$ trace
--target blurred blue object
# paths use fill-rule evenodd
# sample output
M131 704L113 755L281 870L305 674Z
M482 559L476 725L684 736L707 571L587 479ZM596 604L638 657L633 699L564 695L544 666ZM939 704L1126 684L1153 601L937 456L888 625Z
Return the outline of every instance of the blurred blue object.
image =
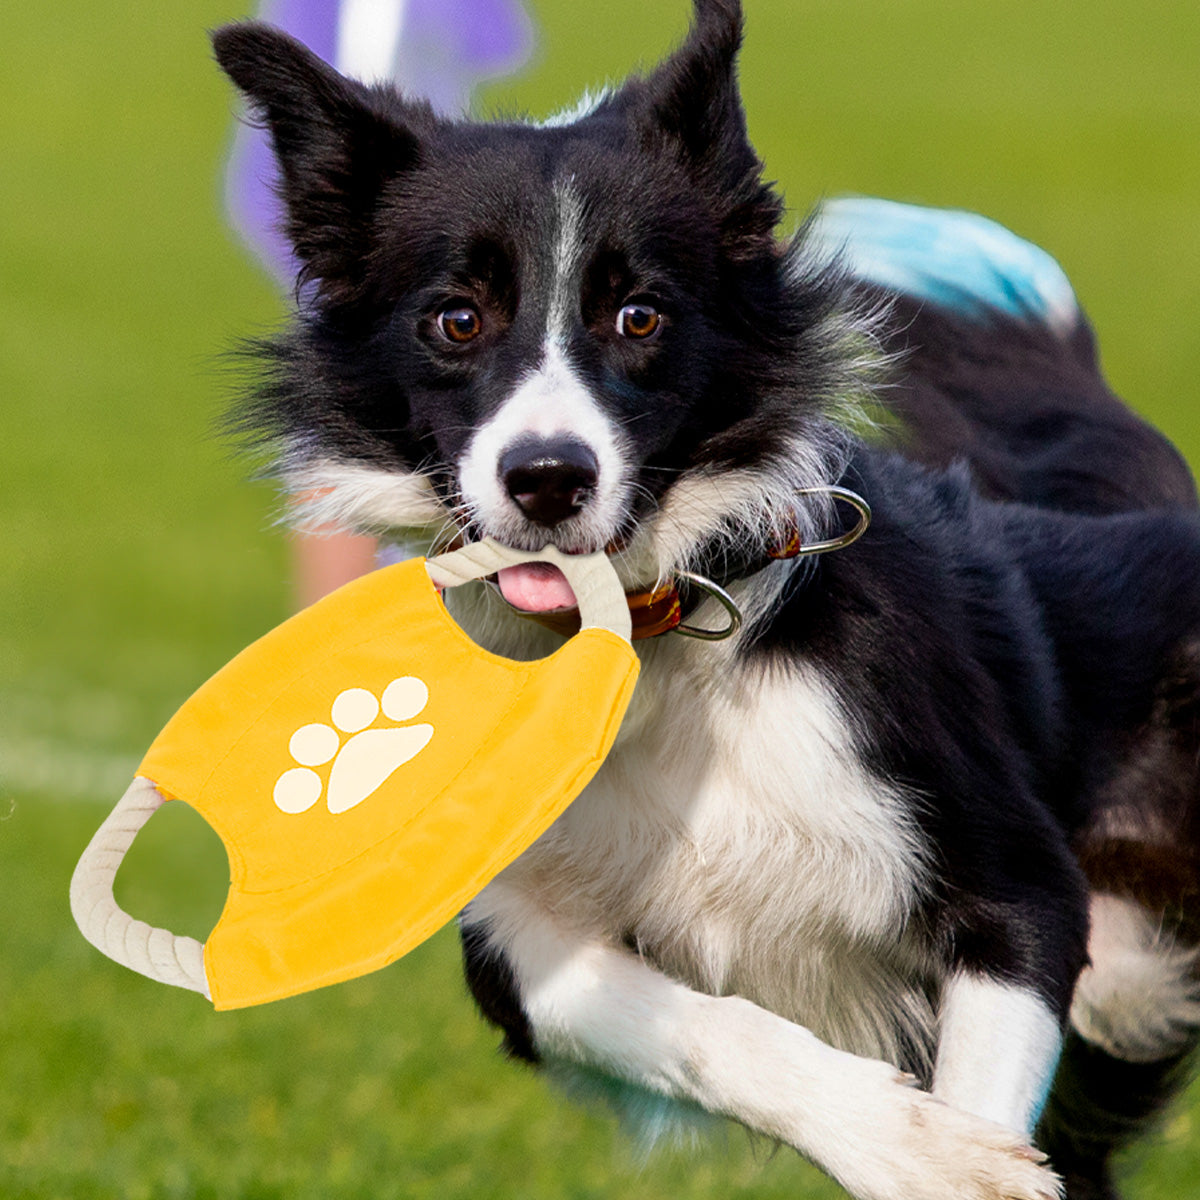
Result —
M970 212L921 207L873 198L851 197L825 202L814 221L813 233L828 251L839 253L852 273L859 278L941 306L977 320L992 309L1019 319L1044 323L1060 332L1069 332L1076 324L1078 309L1073 287L1053 256L991 220Z

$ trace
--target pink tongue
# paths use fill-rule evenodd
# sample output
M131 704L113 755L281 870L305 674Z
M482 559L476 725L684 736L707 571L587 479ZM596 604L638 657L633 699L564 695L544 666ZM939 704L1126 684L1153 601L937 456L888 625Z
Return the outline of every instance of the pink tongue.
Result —
M513 607L532 612L543 612L576 607L576 598L565 577L559 569L547 563L531 563L500 569L497 578L502 595Z

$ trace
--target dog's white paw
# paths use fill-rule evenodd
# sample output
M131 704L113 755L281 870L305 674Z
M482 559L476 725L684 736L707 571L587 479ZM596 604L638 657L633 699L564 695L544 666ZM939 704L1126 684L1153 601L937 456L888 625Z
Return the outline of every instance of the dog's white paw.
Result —
M835 1172L854 1195L863 1200L1061 1200L1062 1188L1058 1177L1044 1165L1046 1157L1008 1129L946 1105L892 1072L891 1085L873 1098L886 1103L867 1117L865 1128L875 1127L874 1153L858 1156L848 1170Z
M917 1169L936 1183L930 1190L916 1190L906 1194L937 1200L1059 1200L1063 1192L1058 1178L1044 1165L1046 1157L1008 1129L950 1107L922 1092L910 1091L915 1099L910 1109Z

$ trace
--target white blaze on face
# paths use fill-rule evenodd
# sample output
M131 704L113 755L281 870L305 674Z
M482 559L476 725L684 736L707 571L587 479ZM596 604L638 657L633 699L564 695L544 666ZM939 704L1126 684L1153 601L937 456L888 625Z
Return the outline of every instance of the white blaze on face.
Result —
M465 501L485 530L504 541L504 530L521 530L529 523L506 491L499 469L500 460L511 446L523 439L570 437L582 443L593 453L599 466L597 487L585 508L571 520L573 531L583 538L590 534L601 543L615 534L628 488L627 470L616 428L578 377L556 341L547 341L540 365L523 379L511 396L471 439L460 470L460 484Z
M580 285L583 261L585 218L584 204L576 192L567 185L559 184L554 189L556 208L556 231L552 262L552 274L547 320L547 338L565 343L572 327L578 321L580 314Z
M571 540L603 545L617 532L630 486L629 471L618 428L574 369L565 350L571 332L579 321L579 285L583 252L583 204L567 185L556 186L557 220L547 299L545 331L540 362L520 380L514 392L472 437L461 464L459 475L462 494L470 510L485 532L501 539L528 540L528 521L508 494L498 468L503 455L518 441L531 439L571 438L583 444L594 454L599 468L597 487L583 510L569 520Z

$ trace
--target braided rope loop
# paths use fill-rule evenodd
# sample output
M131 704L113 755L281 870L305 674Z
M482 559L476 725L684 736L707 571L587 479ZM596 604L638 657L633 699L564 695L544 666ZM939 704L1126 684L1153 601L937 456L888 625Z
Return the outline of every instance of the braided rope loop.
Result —
M602 552L585 555L568 555L549 545L538 551L523 551L504 546L490 539L484 539L426 561L426 568L436 587L445 588L485 577L504 567L533 562L549 563L563 572L575 595L582 627L606 629L629 641L632 633L632 621L623 587L608 557Z
M118 868L136 836L164 801L150 780L138 776L97 831L78 862L70 886L71 913L84 937L109 958L158 982L193 990L209 997L209 988L204 968L202 944L193 938L175 935L127 915L114 900L113 885Z

